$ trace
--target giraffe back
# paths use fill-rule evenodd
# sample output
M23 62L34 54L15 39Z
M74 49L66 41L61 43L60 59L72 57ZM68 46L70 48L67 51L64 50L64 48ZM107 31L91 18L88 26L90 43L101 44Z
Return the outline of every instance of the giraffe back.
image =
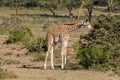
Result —
M48 31L47 36L48 39L46 40L50 40L54 42L59 42L65 40L67 40L69 35L68 34L67 26L68 27L67 25L61 25L53 29ZM48 38L52 38L52 40L50 39Z

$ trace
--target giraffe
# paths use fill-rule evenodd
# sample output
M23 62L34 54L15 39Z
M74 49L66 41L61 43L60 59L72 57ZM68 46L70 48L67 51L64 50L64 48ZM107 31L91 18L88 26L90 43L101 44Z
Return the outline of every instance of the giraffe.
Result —
M62 61L61 68L64 69L64 65L66 64L66 58L67 48L69 37L69 33L78 29L82 27L85 28L90 28L88 29L92 28L92 27L89 22L88 20L84 21L81 21L77 23L67 24L63 24L53 29L48 31L47 34L46 38L47 40L47 48L45 60L44 67L44 69L48 68L46 67L47 59L50 53L51 57L51 68L54 69L53 60L53 53L54 47L56 44L56 43L60 42L61 44L61 53Z

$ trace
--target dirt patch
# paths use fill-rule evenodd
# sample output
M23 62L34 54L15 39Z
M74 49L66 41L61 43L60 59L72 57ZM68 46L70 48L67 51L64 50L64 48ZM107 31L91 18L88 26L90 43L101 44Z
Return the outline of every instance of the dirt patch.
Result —
M62 69L53 70L47 69L49 70L44 70L43 71L42 66L38 66L38 64L43 64L42 62L37 64L36 62L37 65L31 66L29 66L25 68L18 66L16 68L16 65L7 66L3 66L9 70L14 72L18 77L17 79L12 79L15 80L119 80L120 78L120 77L119 77L111 72L102 72L90 70L60 70Z

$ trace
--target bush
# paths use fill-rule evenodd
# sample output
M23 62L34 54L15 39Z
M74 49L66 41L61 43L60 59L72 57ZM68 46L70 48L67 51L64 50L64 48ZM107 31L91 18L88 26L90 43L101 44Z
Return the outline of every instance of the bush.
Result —
M37 40L33 40L28 42L28 43L25 44L25 46L29 51L30 52L41 52L39 53L46 51L47 47L46 46L46 39L42 38L38 38Z
M78 56L80 60L80 62L84 67L88 68L93 67L95 68L96 65L96 68L100 67L102 69L106 68L107 69L111 69L112 67L112 70L116 71L116 69L118 70L119 65L116 64L120 64L120 37L119 39L120 35L120 16L109 16L101 15L97 17L96 16L95 21L93 21L93 25L94 29L90 31L87 35L84 35L80 36L80 40L82 41L79 41L81 45L80 47L79 45ZM97 18L97 21L96 19Z
M76 42L72 45L72 46L75 51L78 51L80 45Z
M99 46L95 46L93 47L81 47L78 52L77 56L80 60L80 63L86 68L87 68L91 67L95 65L102 64L100 65L104 64L109 61L109 60L111 56L111 51L107 50L105 50L101 47Z
M16 28L11 31L10 32L9 38L8 38L7 42L13 43L21 41L21 42L25 42L28 41L31 36L33 36L31 29L29 27L23 26L25 27L20 27Z

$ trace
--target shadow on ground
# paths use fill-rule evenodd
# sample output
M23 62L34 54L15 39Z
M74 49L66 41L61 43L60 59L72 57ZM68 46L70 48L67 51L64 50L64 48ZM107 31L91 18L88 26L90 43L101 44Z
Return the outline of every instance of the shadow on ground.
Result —
M62 70L65 70L80 70L84 68L79 65L74 64L70 64L65 66L65 69ZM35 66L27 65L23 65L20 67L16 67L18 68L31 69L35 69L46 70L42 67L44 66ZM55 65L54 68L55 66L55 70L61 70L63 69L61 69L61 65ZM50 66L49 67L48 65L47 70L52 70ZM71 65L72 65L73 66L69 66Z

